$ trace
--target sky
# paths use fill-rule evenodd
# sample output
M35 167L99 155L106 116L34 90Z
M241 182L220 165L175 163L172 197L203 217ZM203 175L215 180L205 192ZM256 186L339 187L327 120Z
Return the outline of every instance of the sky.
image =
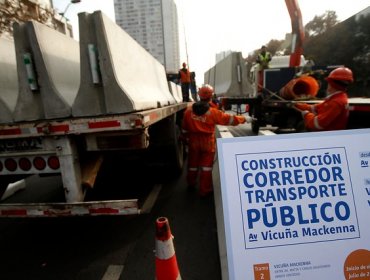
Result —
M281 0L268 0L264 2L259 0L175 0L178 10L180 41L181 63L186 60L191 71L196 71L198 84L203 82L203 74L215 64L215 54L227 50L243 52L243 58L272 39L283 40L286 33L291 33L291 26L290 17L285 2ZM370 0L354 0L350 1L340 0L298 0L302 15L304 26L316 16L321 16L328 10L336 12L339 21L344 20L370 6ZM100 10L115 21L113 0L81 0L80 3L70 5L66 12L65 17L71 22L76 41L78 39L78 13ZM53 6L61 12L65 10L70 0L53 0Z

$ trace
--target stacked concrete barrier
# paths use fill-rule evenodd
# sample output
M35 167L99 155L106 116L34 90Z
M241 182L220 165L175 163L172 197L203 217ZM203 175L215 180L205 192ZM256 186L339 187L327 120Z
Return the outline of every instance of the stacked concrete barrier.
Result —
M175 99L177 103L181 103L182 101L182 96L181 87L175 83L170 81L168 83L170 91L172 95Z
M204 83L207 84L214 86L215 84L215 69L216 67L215 66L209 69L209 70L205 72L204 79Z
M233 52L219 62L205 73L205 79L208 83L214 87L215 92L216 96L221 97L251 97L253 93L252 87L248 79L248 75L244 60L241 52Z
M18 82L16 60L14 42L11 40L3 38L0 38L0 123L4 124L13 122L12 111L13 113L18 95Z
M80 44L81 54L81 82L77 97L72 107L72 116L87 116L105 114L127 113L171 105L177 103L170 93L164 67L150 54L123 30L100 11L97 11L91 14L85 13L79 13Z
M63 118L71 116L71 108L78 91L80 81L79 48L78 42L67 36L57 31L37 22L33 21L14 25L14 35L19 83L19 97L13 115L15 121L29 121L41 119L50 119Z

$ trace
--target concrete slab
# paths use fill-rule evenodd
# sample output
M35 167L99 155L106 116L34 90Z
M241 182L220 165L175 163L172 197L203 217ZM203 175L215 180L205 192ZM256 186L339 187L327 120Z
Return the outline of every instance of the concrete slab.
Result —
M215 91L215 95L219 97L252 97L253 93L253 89L248 79L248 73L246 65L241 52L233 52L207 71L205 72L204 77L204 81L214 87Z
M62 118L71 116L71 108L78 91L80 79L79 45L77 41L57 31L37 22L33 21L15 25L15 33L14 33L17 56L18 74L20 78L20 90L19 97L14 115L15 120L19 121L39 119L44 118L49 119ZM36 89L30 89L27 73L25 69L24 56L25 53L29 53L32 60L38 85ZM32 108L31 112L23 108Z
M102 115L107 113L105 104L104 89L102 82L102 78L99 69L99 65L97 60L99 55L97 45L97 41L93 17L88 13L81 13L77 16L79 17L80 43L80 72L85 74L81 76L81 80L79 90L73 105L72 106L72 116L87 116ZM95 67L90 67L91 61L96 62ZM91 68L95 75L93 76Z
M240 96L248 97L252 95L253 91L252 87L248 79L247 69L241 52L233 52L226 57L217 64L214 69L215 73L214 75L215 79L214 81L210 81L214 88L216 96L235 97L242 97Z
M18 83L16 59L14 43L11 39L0 38L0 123L4 124L13 122L12 113L15 107L18 94Z
M83 53L88 48L87 43L92 41L97 49L98 60L101 77L101 84L91 84L91 78L82 78L78 95L73 105L72 110L74 116L83 116L99 114L106 114L125 113L166 106L177 103L171 94L168 87L166 75L164 67L150 54L123 30L100 11L97 11L92 14L83 13L79 14L80 28L80 32L83 36L80 40L80 47ZM90 89L97 86L100 95L105 96L98 101L92 99ZM81 57L81 69L89 68L90 62L88 56L85 55ZM92 91L93 96L98 92ZM89 105L92 100L92 107Z
M233 67L234 67L233 63L235 64L235 58L236 57L231 54L218 63L215 67L215 75L214 88L216 96L221 96L227 93L228 93L229 89L234 90L234 94L235 94L240 91L236 88L236 92L235 91L234 86L236 85L237 87L237 80L232 78L236 75L233 73L237 70L235 65L235 70Z
M214 86L215 84L215 67L213 67L207 71L204 76L204 83L207 84Z
M182 101L182 96L181 87L173 82L169 81L168 83L169 87L171 93L175 99L177 103L181 103Z
M28 83L28 79L27 70L24 63L24 59L23 55L26 53L30 53L31 47L30 43L27 37L26 29L24 24L15 23L13 27L13 31L16 54L17 69L18 77L18 90L19 88L18 99L15 108L13 112L13 117L14 121L29 121L41 119L45 118L44 110L39 92L35 93L32 91Z

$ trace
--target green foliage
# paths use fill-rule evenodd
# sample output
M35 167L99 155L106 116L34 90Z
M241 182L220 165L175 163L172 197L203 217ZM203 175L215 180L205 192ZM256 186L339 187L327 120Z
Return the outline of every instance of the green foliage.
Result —
M277 54L277 53L281 48L281 46L284 41L285 40L273 40L275 39L271 40L270 41L266 46L268 51L273 55Z
M279 53L281 53L281 47L284 42L284 40L280 40L272 39L266 45L265 43L268 52L270 52L272 56L276 55ZM254 50L251 54L249 54L245 61L251 64L255 63L257 57L260 51L260 47L259 49Z
M356 74L356 79L366 84L366 82L369 83L370 75L370 15L366 16L363 16L359 18L356 30L356 35L353 39L353 43L356 47L356 51L353 57L353 67Z
M311 21L306 24L305 29L306 38L304 44L304 56L313 60L315 64L320 66L335 65L344 65L353 70L355 81L351 95L370 97L370 14L359 16L354 16L342 22L338 21L335 11L326 11L323 15L315 16ZM268 50L274 55L282 54L289 55L291 47L283 44L284 40L272 40L266 45ZM247 58L247 62L252 63L260 49L257 49Z
M0 0L0 35L3 35L7 37L13 37L13 24L16 22L24 22L34 20L46 25L52 28L57 29L57 23L55 20L55 13L54 9L42 7L38 1L28 0Z
M309 37L310 36L316 36L325 33L338 23L337 16L335 11L326 11L323 15L319 16L315 16L314 19L307 23L305 27L305 30Z
M355 77L358 95L370 95L369 87L370 71L370 14L359 17L354 16L329 28L325 27L325 32L321 32L322 29L316 29L316 32L312 32L312 28L308 31L311 35L307 37L304 46L304 54L310 57L314 60L316 65L344 65L352 69ZM326 20L321 18L316 25L311 20L310 27L318 25Z

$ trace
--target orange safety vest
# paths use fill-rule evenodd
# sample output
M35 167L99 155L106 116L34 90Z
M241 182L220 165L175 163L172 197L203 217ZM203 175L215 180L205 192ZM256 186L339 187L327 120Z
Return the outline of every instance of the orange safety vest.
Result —
M179 72L180 74L180 79L181 83L190 83L191 81L190 71L188 69L184 68L182 68L182 70L181 68Z
M187 134L190 144L194 143L202 146L210 152L215 152L215 125L230 125L235 126L241 124L245 122L245 118L242 116L236 116L225 113L217 109L210 107L204 114L200 115L194 114L193 107L196 103L192 106L187 108L185 112L183 117L183 121L182 125L183 133Z
M296 106L302 110L307 110L311 111L304 116L304 120L306 128L312 131L321 131L342 130L346 129L348 121L349 112L348 103L348 98L346 93L342 91L337 91L326 98L324 102L311 106L306 106L304 105Z

